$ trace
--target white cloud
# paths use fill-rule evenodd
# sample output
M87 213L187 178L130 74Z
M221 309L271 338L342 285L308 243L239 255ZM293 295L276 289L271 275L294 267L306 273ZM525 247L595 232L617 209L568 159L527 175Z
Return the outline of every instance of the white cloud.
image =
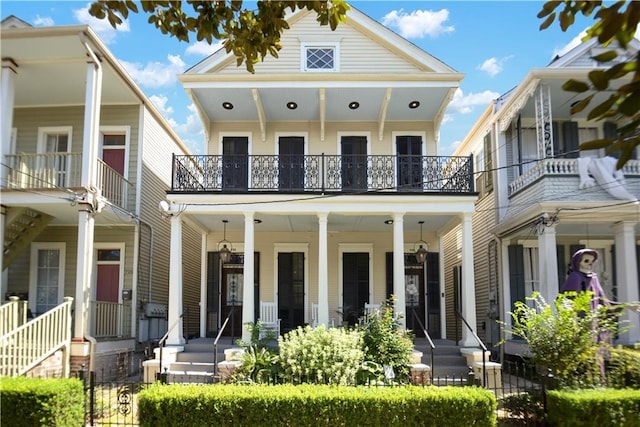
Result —
M427 36L434 38L447 33L453 32L456 28L443 24L449 19L449 12L446 8L439 11L421 10L416 10L408 14L402 10L397 11L395 10L390 12L382 18L382 24L389 27L397 29L399 34L405 38L423 38Z
M134 63L121 60L120 62L139 85L151 88L165 87L174 84L177 80L176 75L182 73L185 69L186 65L179 55L167 55L168 63L154 62L150 62L146 64Z
M149 98L157 109L161 112L164 117L168 119L170 118L174 111L173 107L167 104L169 100L167 96L163 95L150 95Z
M480 65L476 68L485 72L493 77L503 71L504 65L508 60L512 58L512 55L507 57L501 58L492 57L486 60Z
M118 25L116 30L112 27L107 19L97 19L89 14L89 3L83 8L74 10L73 12L74 16L78 22L89 25L99 36L105 44L109 44L113 42L118 32L130 32L130 28L128 20L124 19L122 24Z
M453 113L468 114L472 112L476 106L486 107L492 100L499 98L500 94L489 90L477 93L470 93L465 96L462 90L458 88L455 93L452 100L447 109L447 113Z
M40 15L36 15L36 18L33 23L34 26L53 26L54 22L53 18L49 17L41 17Z
M206 57L212 54L221 48L222 48L222 42L218 42L213 44L209 44L205 39L189 45L186 50L184 54L198 56L202 56Z

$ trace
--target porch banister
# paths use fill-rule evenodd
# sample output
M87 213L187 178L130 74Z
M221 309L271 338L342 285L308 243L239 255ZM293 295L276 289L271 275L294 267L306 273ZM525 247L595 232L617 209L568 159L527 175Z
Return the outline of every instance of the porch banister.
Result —
M318 213L319 232L318 239L318 324L330 325L329 324L328 291L328 272L327 243L328 233L327 229L328 221L328 213Z
M245 213L244 224L244 258L242 316L242 325L255 321L254 308L254 212ZM245 342L251 342L251 335L248 328L242 328L242 340Z
M397 212L393 217L393 266L394 270L393 277L393 292L396 298L395 303L395 312L404 314L400 320L400 328L406 328L406 318L405 287L404 248L403 225L403 214Z

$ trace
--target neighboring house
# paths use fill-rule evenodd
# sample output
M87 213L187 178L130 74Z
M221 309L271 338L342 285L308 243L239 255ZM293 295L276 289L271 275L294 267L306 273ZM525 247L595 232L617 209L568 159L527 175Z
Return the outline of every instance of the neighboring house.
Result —
M599 67L608 67L613 64L599 65L591 58L603 50L592 39L556 58L545 68L532 69L519 85L489 105L456 151L457 155L473 155L475 160L476 184L479 193L473 223L474 252L478 261L475 265L476 299L480 336L495 347L501 338L497 319L509 323L513 304L538 291L549 302L553 301L564 283L572 254L584 246L598 250L600 256L596 268L609 299L620 301L638 301L638 286L640 211L636 200L640 197L640 165L638 149L621 171L624 179L615 170L616 159L605 158L604 150L579 151L579 143L615 135L616 129L625 122L587 120L587 112L609 96L605 92L595 95L591 105L583 112L571 115L570 108L586 95L563 91L561 85L569 79L587 80L588 73ZM627 311L623 319L631 322L632 329L619 337L620 342L640 342L640 324L637 313ZM448 278L455 274L455 231L446 236L447 260L445 272ZM505 353L514 354L522 350L516 341L509 340L504 348ZM634 40L628 51L619 51L625 59L639 50L640 42Z
M261 305L276 304L281 334L305 324L335 325L361 321L366 303L381 304L393 293L397 310L405 315L402 322L422 337L421 322L432 338L450 338L446 332L454 295L445 291L442 235L460 225L461 249L458 260L462 273L461 292L457 297L462 315L475 326L475 309L471 223L476 198L471 157L439 157L439 129L446 108L464 76L354 8L335 31L319 25L313 12L299 11L287 18L291 28L284 33L278 59L269 57L255 65L255 75L236 65L236 59L222 49L180 75L182 84L197 107L208 139L206 155L173 157L173 179L165 207L177 244L171 244L169 323L179 320L184 297L188 295L181 280L185 247L179 244L184 221L195 222L206 230L204 246L206 269L199 299L202 309L201 334L214 337L232 309L236 314L222 334L248 337L244 324L261 319ZM179 328L169 335L169 344L179 345L184 341ZM468 329L459 336L463 344L478 346ZM428 249L425 262L417 262L416 251ZM230 249L230 258L223 263L220 256Z
M89 26L33 27L12 16L2 21L1 152L2 256L2 296L16 295L27 300L31 314L36 317L59 305L67 295L74 298L72 362L76 369L82 364L98 369L102 367L121 368L133 351L146 341L159 339L167 330L166 313L168 294L170 225L158 211L158 203L163 200L171 181L171 156L190 154L187 148ZM186 225L183 234L185 301L194 327L185 326L185 334L197 334L198 304L197 295L200 285L200 232Z

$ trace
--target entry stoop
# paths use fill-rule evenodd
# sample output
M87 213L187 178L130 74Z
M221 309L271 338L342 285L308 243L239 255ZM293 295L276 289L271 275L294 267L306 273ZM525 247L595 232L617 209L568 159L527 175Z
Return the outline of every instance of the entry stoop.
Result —
M435 384L444 384L445 379L452 383L461 381L466 379L469 373L470 368L465 357L461 352L462 347L458 345L453 341L443 340L434 340L435 348L433 352L434 356L433 365L431 359L431 350L426 339L415 338L414 343L414 358L413 362L428 366L430 369L430 374L433 378ZM420 354L420 361L416 359L417 354Z

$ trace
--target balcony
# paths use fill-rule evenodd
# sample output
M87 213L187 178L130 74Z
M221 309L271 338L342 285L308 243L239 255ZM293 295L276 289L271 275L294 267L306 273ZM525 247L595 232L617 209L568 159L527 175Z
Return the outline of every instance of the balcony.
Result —
M33 190L77 188L85 186L81 181L82 167L82 153L76 152L72 153L24 153L5 156L9 171L7 183L7 189ZM132 189L133 185L115 170L98 158L97 163L97 179L96 186L107 200L120 207L128 210L128 197Z
M567 186L572 186L577 189L579 176L578 163L576 158L568 159L558 158L560 159L543 159L536 163L522 174L509 183L508 190L509 197L512 197L531 187L545 177L554 177L560 179L565 179ZM624 176L632 179L640 177L640 160L629 160L622 169ZM548 198L554 196L553 194L547 194ZM557 186L561 188L564 186Z
M228 193L268 192L307 193L386 193L474 194L472 157L381 155L321 155L199 155L191 156L173 155L172 192L179 193L217 192Z

